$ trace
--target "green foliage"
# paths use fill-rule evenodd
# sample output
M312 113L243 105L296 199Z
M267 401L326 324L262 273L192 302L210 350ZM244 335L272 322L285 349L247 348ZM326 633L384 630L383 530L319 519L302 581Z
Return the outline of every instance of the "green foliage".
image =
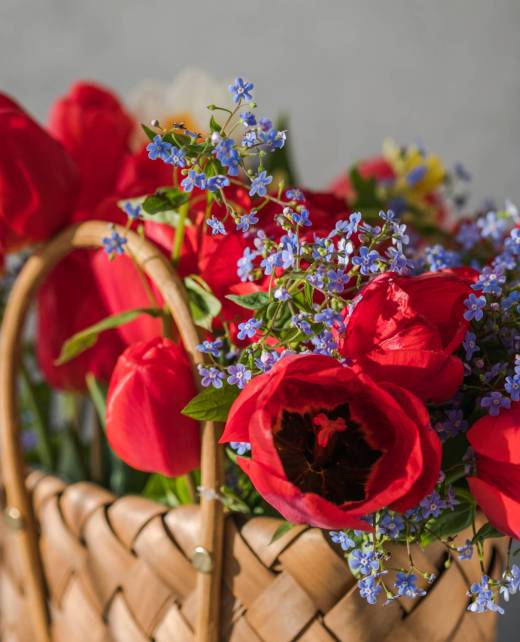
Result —
M94 345L96 343L101 332L121 326L132 321L142 314L147 314L154 317L159 317L165 314L163 310L156 308L136 308L138 309L129 310L109 316L97 323L90 326L74 335L64 343L59 356L55 363L57 365L63 365Z
M142 123L141 122L141 127L146 135L151 142L157 134L155 131L146 125Z
M472 540L472 544L481 543L487 539L503 537L504 535L489 523L485 523L479 530L473 538Z
M215 118L213 114L210 119L210 124L209 122L210 130L213 132L220 132L222 128Z
M234 386L224 383L222 388L218 389L211 387L205 389L192 399L182 411L184 415L188 416L200 421L208 421L225 422L232 404L238 396L240 391Z
M67 426L60 434L60 438L58 442L58 456L56 468L57 474L70 482L77 482L87 478L87 471L85 465L87 458L87 452L80 442L77 433L71 426Z
M105 422L107 386L98 381L92 373L88 373L86 376L86 385L97 414L101 426L105 431L106 420Z
M22 359L20 374L20 403L23 410L21 417L22 429L36 433L36 453L40 463L48 470L53 471L55 456L50 436L49 421L51 402L51 388L43 381L35 382Z
M357 166L353 166L349 173L350 181L355 192L355 197L351 206L353 210L359 210L363 211L363 217L367 220L371 218L369 211L374 210L374 217L377 218L378 211L385 205L377 195L377 180L373 177L362 178Z
M170 227L177 228L179 225L181 217L179 212L171 210L169 211L159 212L156 214L149 214L143 211L140 218L145 221L150 220L156 223L159 223L169 225ZM190 226L192 222L188 219L184 221L184 225Z
M259 310L268 305L270 298L268 292L256 292L244 295L226 295L226 298L244 308L254 310Z
M210 330L212 325L213 320L220 312L222 307L220 302L211 292L209 286L199 277L193 275L185 278L184 283L187 291L191 313L195 324L204 329Z
M143 491L144 496L172 507L188 504L192 504L193 500L188 481L187 476L183 476L175 478L171 478L157 473L150 476Z
M175 187L163 187L156 190L154 194L146 197L142 203L142 208L144 212L150 215L155 215L164 212L173 211L177 211L179 207L189 201L189 194Z
M284 521L278 526L271 539L269 544L273 544L275 542L292 529L295 525L288 521Z
M222 501L227 509L232 512L236 512L249 515L252 513L251 507L244 500L240 495L236 493L229 487L225 485L221 487Z
M420 541L421 545L425 546L437 539L445 538L454 535L470 526L475 518L476 506L475 501L469 492L464 489L456 488L456 495L458 503L454 508L443 512L438 518L430 520L427 524L427 530L421 534Z

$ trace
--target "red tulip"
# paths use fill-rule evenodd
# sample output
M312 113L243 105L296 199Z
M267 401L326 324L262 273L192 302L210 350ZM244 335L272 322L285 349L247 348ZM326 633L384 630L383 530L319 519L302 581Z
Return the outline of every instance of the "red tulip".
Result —
M28 115L7 97L0 94L0 251L7 252L28 244L46 240L66 224L76 200L78 188L78 177L77 168L60 145L50 136Z
M393 384L377 384L367 376L341 365L334 358L317 355L295 355L283 358L267 373L254 378L244 389L232 406L221 442L251 442L251 458L238 458L239 463L261 495L289 521L333 529L344 528L371 529L361 516L386 507L402 512L414 506L434 488L440 470L441 444L430 425L428 411L417 397Z
M200 429L196 421L181 414L182 409L196 393L192 369L184 350L169 340L159 337L150 341L137 343L126 349L119 359L111 380L107 400L106 427L108 440L117 455L133 467L142 470L173 476L182 475L199 466L200 458Z
M109 312L94 278L92 268L93 250L77 250L67 256L52 270L39 290L37 298L37 320L36 343L38 361L45 378L53 387L72 390L85 390L85 375L90 372L100 379L108 381L118 357L125 346L118 332L114 330L101 333L96 344L74 359L60 366L55 365L64 342L76 333L108 316Z
M233 315L236 311L236 305L226 299L226 295L230 293L230 287L241 282L237 274L237 261L243 254L245 247L249 245L241 233L231 233L225 236L213 236L208 234L204 235L199 251L198 272L211 288L216 297L221 300L224 312Z
M79 167L81 176L81 189L78 208L88 210L96 206L104 198L113 193L122 162L128 152L129 140L134 124L131 118L123 109L117 98L108 90L94 84L84 83L77 83L70 89L69 94L55 103L52 108L49 123L49 129L56 139L60 141Z
M124 311L139 308L163 307L163 300L158 290L144 273L140 272L128 255L119 256L112 262L104 250L98 250L92 256L91 266L93 278L108 315L117 314ZM133 321L118 327L117 331L126 346L135 342L148 340L161 335L162 331L162 324L160 318L155 318L146 314L142 314Z
M513 402L510 409L502 410L498 417L486 416L477 421L468 432L467 437L476 455L476 475L468 478L471 491L492 525L511 537L520 538L520 402Z
M340 346L340 354L351 359L368 374L378 381L391 381L409 390L421 398L441 402L451 399L463 381L463 365L460 359L452 354L461 344L469 324L464 318L464 299L471 293L470 285L476 274L472 269L448 270L411 277L388 273L378 276L361 291L361 299L350 315L345 311L348 322L347 330Z
M17 111L24 112L23 108L13 99L9 96L5 94L0 93L0 110L7 109Z
M172 182L172 171L176 171L170 165L158 160L153 161L149 158L145 146L142 149L135 153L125 157L120 167L116 185L116 193L124 198L129 198L151 194L159 187L171 186Z

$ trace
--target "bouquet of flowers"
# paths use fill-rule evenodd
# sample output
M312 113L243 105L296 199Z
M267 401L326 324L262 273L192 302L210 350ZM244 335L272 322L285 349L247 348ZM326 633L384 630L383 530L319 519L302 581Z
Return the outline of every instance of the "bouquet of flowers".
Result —
M297 186L284 127L256 114L252 83L238 77L229 88L231 105L209 105L209 124L201 132L175 118L142 126L149 140L142 149L129 150L129 141L136 138L132 120L109 91L82 83L54 106L48 134L15 101L0 95L0 245L8 259L2 285L7 290L26 253L13 251L47 239L67 224L96 218L108 222L103 251L75 250L52 271L38 294L35 352L44 380L38 380L29 344L22 373L28 457L70 478L92 477L120 492L137 490L173 505L190 502L209 491L200 485L200 420L222 421L226 461L225 483L216 496L230 511L283 516L279 536L298 523L319 527L343 551L363 597L371 604L424 595L435 578L415 561L410 546L441 542L450 561L483 558L483 542L488 538L520 536L520 216L512 203L466 215L468 172L459 164L449 173L439 158L417 145L402 147L387 142L382 156L356 165L321 194ZM193 319L201 330L200 393L168 308L128 251L125 227L152 241L169 257L184 281ZM504 612L499 602L520 590L520 567L514 563L510 538L507 568L501 577L483 577L468 588L469 610ZM77 393L89 391L111 448L94 462L96 434L81 432L92 418ZM409 548L407 564L397 566L387 549L396 542ZM461 542L458 533L473 528L472 537ZM479 507L488 520L476 528Z

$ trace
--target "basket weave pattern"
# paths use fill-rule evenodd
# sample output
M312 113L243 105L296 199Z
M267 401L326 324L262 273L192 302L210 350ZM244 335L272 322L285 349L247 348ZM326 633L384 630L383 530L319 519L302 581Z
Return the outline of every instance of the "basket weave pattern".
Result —
M189 561L199 530L199 508L192 506L171 509L141 497L114 498L110 493L91 483L65 484L56 478L33 471L27 480L40 530L40 548L48 588L52 642L193 642L197 607L196 572ZM221 640L232 642L387 642L489 642L494 639L495 619L493 614L475 615L467 612L466 586L482 574L477 560L454 563L446 570L443 546L432 545L424 552L416 548L413 556L420 569L439 574L427 597L417 600L402 599L382 608L368 605L359 595L345 561L319 530L295 527L271 545L270 541L279 521L259 516L242 523L230 516L226 520L222 586ZM10 546L11 530L2 528L3 565L1 569L2 635L3 642L34 642L25 602L15 548ZM494 542L487 541L485 567L491 574L503 565L503 549ZM392 552L392 563L398 566L407 564L405 547L395 546Z

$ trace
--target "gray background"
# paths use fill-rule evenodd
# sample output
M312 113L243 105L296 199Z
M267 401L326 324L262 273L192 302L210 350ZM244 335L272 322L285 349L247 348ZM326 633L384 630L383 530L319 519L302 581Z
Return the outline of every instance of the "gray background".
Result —
M474 175L474 203L486 197L520 199L519 163L520 53L520 0L244 0L216 0L177 2L173 0L0 0L0 88L13 94L35 114L43 119L53 98L63 93L74 79L89 78L105 82L125 96L144 78L171 81L186 65L205 68L218 78L226 79L241 74L255 82L262 113L275 114L287 109L291 115L290 134L303 182L312 187L323 186L353 160L378 152L385 136L403 142L421 140L444 157L449 165L462 160ZM501 624L500 642L519 640L520 611L518 602L512 601Z

